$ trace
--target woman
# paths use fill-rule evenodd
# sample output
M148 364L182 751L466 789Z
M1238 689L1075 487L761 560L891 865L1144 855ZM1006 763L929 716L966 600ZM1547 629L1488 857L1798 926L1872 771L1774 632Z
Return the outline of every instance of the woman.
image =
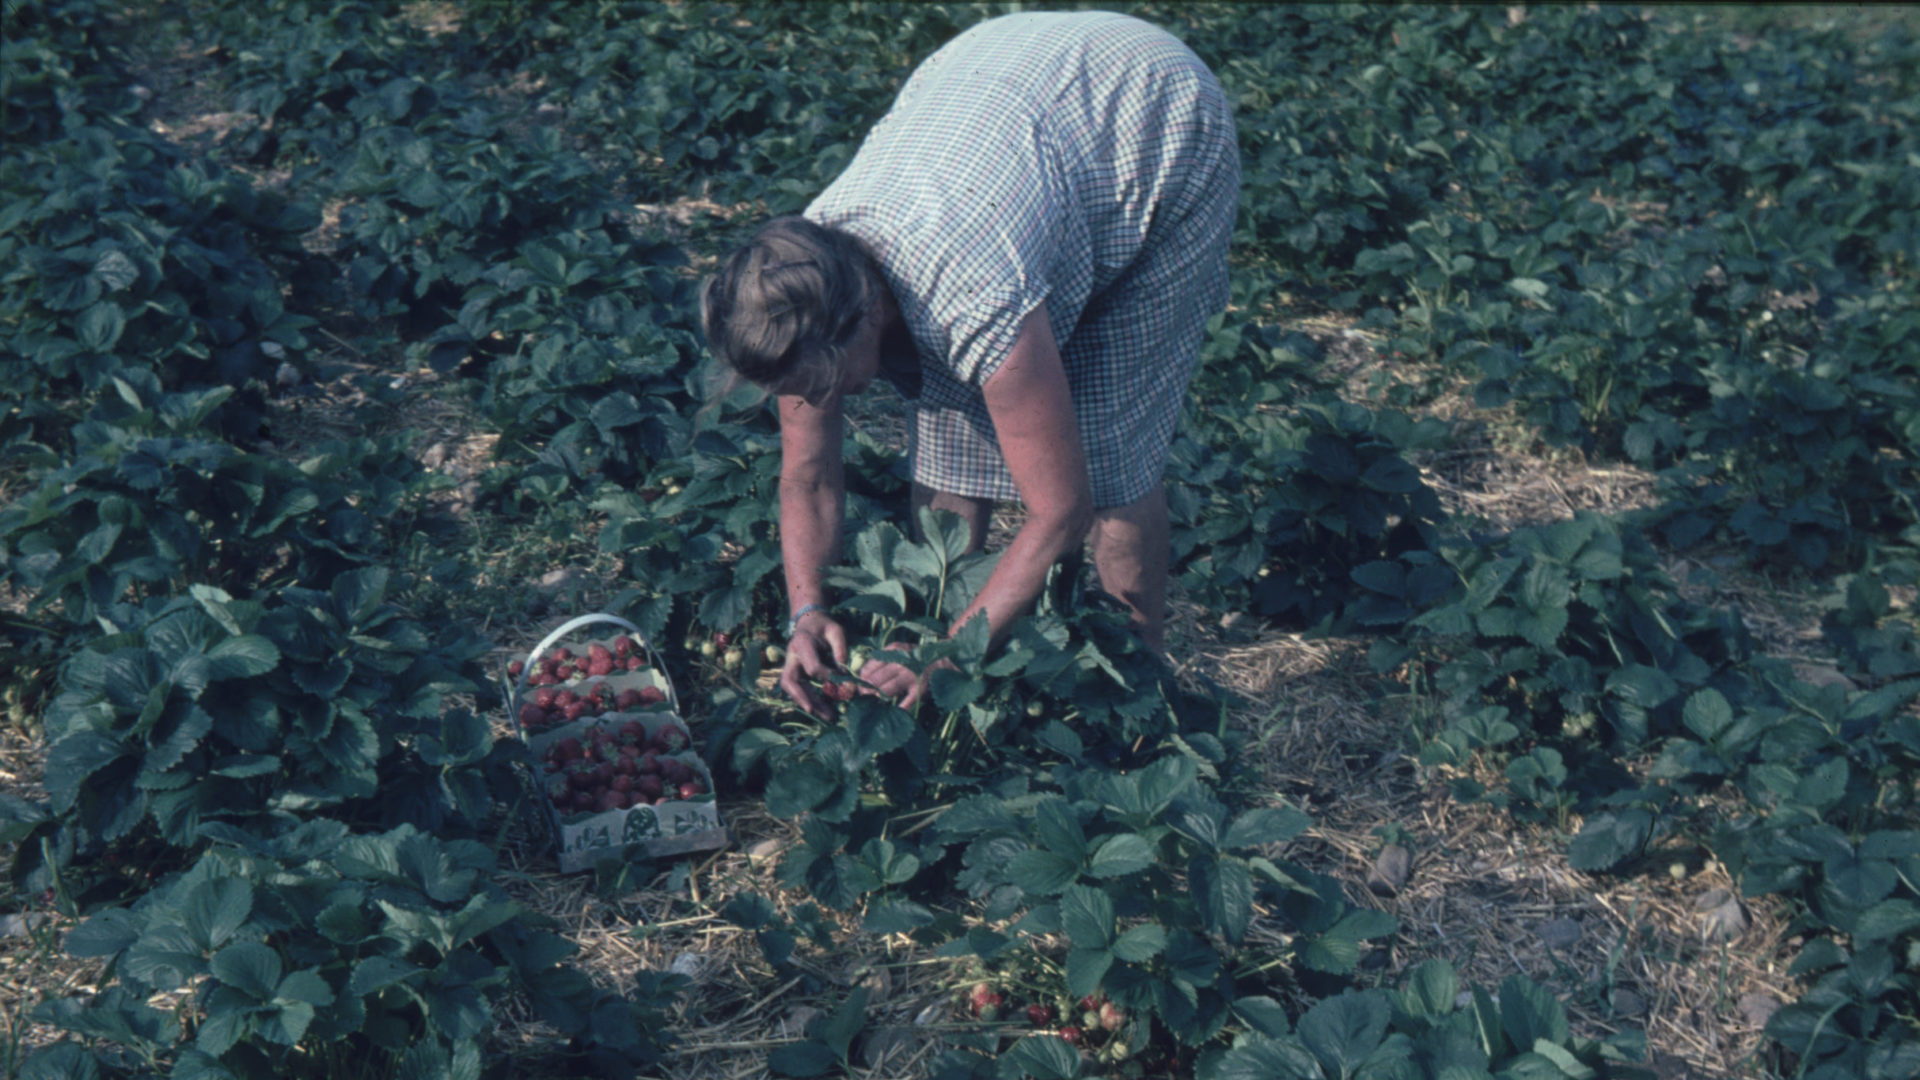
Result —
M908 398L914 505L958 512L982 544L994 501L1019 498L1025 520L955 629L984 612L995 638L1039 596L1050 565L1088 540L1103 587L1130 605L1137 630L1152 647L1162 647L1169 543L1162 470L1208 318L1227 303L1226 256L1240 177L1231 108L1214 76L1180 41L1141 20L1110 13L1040 13L993 18L958 36L919 66L844 173L799 216L771 219L707 281L702 312L711 351L736 376L774 392L782 431L780 514L791 622L782 689L810 713L825 707L811 684L847 661L846 632L832 617L821 570L841 561L843 401L881 376ZM909 709L921 693L917 677L901 665L874 664L861 675Z

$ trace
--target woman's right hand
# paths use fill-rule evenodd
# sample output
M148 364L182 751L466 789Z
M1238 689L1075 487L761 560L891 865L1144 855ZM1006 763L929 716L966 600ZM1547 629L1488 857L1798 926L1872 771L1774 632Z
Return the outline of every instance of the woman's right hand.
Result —
M797 626L789 642L779 685L786 695L809 714L821 719L831 718L831 711L819 688L831 674L844 671L849 658L849 648L844 628L824 612L809 613Z

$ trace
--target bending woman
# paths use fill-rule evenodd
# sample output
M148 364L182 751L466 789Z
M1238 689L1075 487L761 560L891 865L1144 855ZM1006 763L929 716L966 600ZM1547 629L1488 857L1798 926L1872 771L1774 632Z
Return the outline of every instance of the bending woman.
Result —
M995 501L1019 499L1025 520L955 629L984 612L995 638L1039 597L1050 565L1088 540L1103 587L1129 605L1137 631L1153 648L1163 647L1169 540L1162 471L1209 317L1227 304L1227 250L1238 198L1239 166L1231 108L1213 74L1177 39L1143 21L1112 13L1042 13L995 17L958 36L918 67L843 174L800 215L770 219L705 284L702 316L711 351L734 375L775 393L782 434L781 538L791 612L783 691L812 713L824 706L808 683L847 663L846 631L833 619L821 570L841 561L843 402L885 377L907 398L913 504L958 512L981 546ZM868 682L911 709L922 689L912 671L887 663L862 671Z

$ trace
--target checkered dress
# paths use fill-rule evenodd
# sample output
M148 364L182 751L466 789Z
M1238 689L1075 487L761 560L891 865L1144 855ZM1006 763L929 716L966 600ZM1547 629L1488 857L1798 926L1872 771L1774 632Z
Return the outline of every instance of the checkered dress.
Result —
M933 489L984 499L1017 499L980 389L1009 353L1024 317L1044 300L1069 381L1097 507L1124 506L1159 484L1176 421L1198 358L1205 322L1228 301L1227 248L1238 198L1239 164L1230 105L1212 73L1179 40L1141 20L1110 13L1038 13L991 18L957 37L919 66L847 168L805 211L811 220L846 230L867 244L888 280L919 354L923 382L909 425L913 477Z

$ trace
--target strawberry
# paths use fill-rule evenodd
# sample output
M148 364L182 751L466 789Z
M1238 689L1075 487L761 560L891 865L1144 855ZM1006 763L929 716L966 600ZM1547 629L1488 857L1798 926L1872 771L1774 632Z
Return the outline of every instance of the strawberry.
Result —
M554 651L554 658L558 661L565 661L573 658L574 654L570 648L566 646L561 646Z
M610 675L614 672L614 663L611 656L590 660L587 669L587 674L591 676L602 677Z
M519 724L527 728L545 727L546 719L546 711L535 704L529 703L521 705L518 715Z
M1100 1026L1106 1031L1118 1031L1126 1022L1126 1013L1113 1003L1109 1001L1103 1003L1099 1010L1099 1016Z
M702 785L696 781L689 781L679 784L677 791L679 798L683 800L691 800L704 792Z
M1058 1033L1060 1037L1071 1045L1078 1047L1083 1043L1083 1030L1077 1026L1066 1026L1059 1029Z
M624 670L631 672L641 670L644 665L641 658L637 655L633 655L626 658L623 665Z
M624 659L634 653L634 642L627 635L621 635L614 638L612 652L614 656Z
M523 660L514 660L509 663L508 667L508 671L510 678L517 679L521 677L525 670L525 665Z
M559 692L550 686L543 686L535 691L533 698L534 703L544 709L549 709L555 706Z
M559 739L554 748L558 753L558 760L567 761L576 760L582 757L584 753L583 748L578 738L570 736Z
M977 1017L990 1020L997 1016L997 1011L1004 998L988 984L982 981L973 986L969 995L969 1004L971 1012Z
M649 801L660 799L665 791L660 777L656 775L642 775L635 781L634 790L635 794Z
M590 663L595 663L605 660L611 661L612 653L604 644L594 643L589 646L587 657Z
M656 686L641 687L637 692L639 704L643 708L664 702L666 698L665 692Z
M1052 1024L1056 1017L1055 1010L1050 1006L1039 1004L1032 1004L1026 1007L1026 1015L1030 1024L1034 1027L1039 1028Z

